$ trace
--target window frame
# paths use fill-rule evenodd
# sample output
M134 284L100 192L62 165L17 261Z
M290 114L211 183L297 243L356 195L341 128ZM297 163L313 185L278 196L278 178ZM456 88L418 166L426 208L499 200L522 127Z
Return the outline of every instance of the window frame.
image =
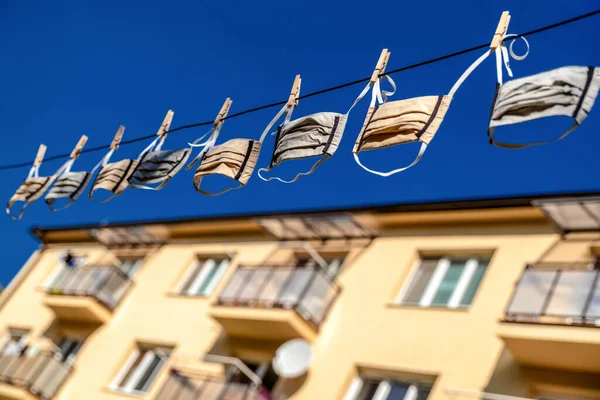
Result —
M392 389L394 384L403 385L407 387L403 400L418 400L419 388L422 387L426 387L424 383L417 381L404 381L399 379L387 377L365 376L357 375L352 382L345 395L343 400L358 400L360 396L364 394L365 383L369 383L369 381L378 381L376 389L371 398L366 400L388 400L388 396ZM431 383L429 388L428 398L433 389L433 383Z
M446 255L421 257L414 262L401 288L398 292L394 300L394 304L401 306L435 309L465 310L471 307L484 279L485 275L489 268L491 257L490 255L474 254L469 255L465 253L464 255ZM447 273L453 261L464 260L464 265L458 279L453 288L449 298L444 304L436 304L433 302ZM418 303L405 301L409 295L424 261L427 260L437 260L436 265L421 294ZM485 270L481 277L474 295L469 304L463 305L461 304L470 287L478 269L481 265L485 265Z
M175 289L175 294L186 297L194 297L203 298L210 297L215 291L232 265L232 257L226 254L220 255L215 254L207 255L198 254L186 269L184 273L179 279ZM214 263L212 267L206 268L207 262L211 261ZM201 293L199 290L204 287ZM206 280L210 278L208 282Z
M10 344L14 344L14 346L20 346L22 352L27 344L28 339L31 334L31 329L23 328L8 328L2 339L0 341L0 355L4 355L7 350L10 350L7 348ZM13 340L13 337L19 335L17 341Z
M118 260L117 267L131 280L143 266L145 262L145 256L121 256L117 255L116 258ZM130 269L127 273L123 268L123 266L126 262L134 260ZM130 271L133 270L133 272Z
M145 396L151 389L156 380L156 376L160 373L163 368L168 361L172 349L164 346L149 346L138 344L133 349L109 386L111 390L136 396ZM154 367L145 383L142 385L147 388L144 390L134 389L139 385L151 366L155 356L160 357L160 362ZM132 369L138 359L141 361ZM161 352L166 353L161 356Z

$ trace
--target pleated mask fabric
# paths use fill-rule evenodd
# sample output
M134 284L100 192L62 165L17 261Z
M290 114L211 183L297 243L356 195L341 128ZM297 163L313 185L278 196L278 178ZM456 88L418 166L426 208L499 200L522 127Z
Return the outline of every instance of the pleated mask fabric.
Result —
M81 172L72 172L69 169L60 175L56 180L44 200L53 211L64 209L70 206L78 199L85 189L91 178L91 173L83 171ZM53 206L58 199L68 199L69 201L65 206L57 208Z
M164 187L164 185L182 169L190 155L190 148L175 150L163 150L148 152L141 158L137 167L129 179L130 185L135 188L150 188L145 185L160 183L159 187L153 189L158 189Z
M105 202L123 193L129 185L129 180L139 163L139 160L125 159L120 161L106 164L102 166L95 179L89 194L89 197L92 201L94 193L99 190L104 190L109 192L113 195L100 202Z
M196 158L200 160L200 164L195 172L193 180L196 190L206 195L213 196L220 195L234 189L238 189L245 186L252 175L256 166L259 157L263 142L269 131L287 109L290 116L292 111L285 105L277 114L265 129L262 134L259 140L245 139L232 139L220 145L215 145L222 126L222 122L215 128L208 143L203 145L202 153ZM200 187L204 178L212 175L220 175L237 181L238 186L227 188L218 192L210 192ZM188 167L189 168L195 163L195 159Z
M549 143L563 139L582 123L591 110L595 102L600 86L600 67L566 66L534 75L512 80L502 84L500 71L491 114L488 133L490 143L502 148L521 148ZM531 142L522 144L499 142L495 139L494 134L496 127L521 123L538 119L558 116L567 116L574 120L573 125L556 139L542 142Z
M36 201L43 195L53 182L55 178L54 176L44 177L32 176L28 176L9 200L6 209L7 214L12 218L16 220L20 219L24 212L26 206ZM19 202L23 202L24 203L18 215L13 215L11 212L13 205Z

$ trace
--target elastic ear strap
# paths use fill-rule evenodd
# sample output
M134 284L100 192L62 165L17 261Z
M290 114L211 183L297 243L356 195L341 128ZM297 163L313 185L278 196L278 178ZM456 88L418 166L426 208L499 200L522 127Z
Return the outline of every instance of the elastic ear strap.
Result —
M103 167L106 165L114 152L115 151L111 149L96 165L92 170L91 172L92 176L98 168Z
M55 203L54 202L50 203L47 203L49 207L52 211L60 211L65 209L71 206L76 200L72 199L70 199L72 200L65 205L65 206L59 208L55 208L51 205Z
M348 110L346 114L347 116L353 108L361 101L368 92L372 85L372 82L369 82L363 89L357 98L356 98L354 102Z
M215 193L200 189L201 181L200 182L197 186L195 185L196 190L201 193L208 196L218 196L223 194L232 190L235 190L241 188L245 186L244 184L241 184L236 187L227 188L221 191Z
M16 216L11 213L11 209L12 207L15 203L14 202L12 203L9 201L6 208L6 213L14 220L19 220L21 219L26 207L30 203L26 202L22 202L24 203L19 212L18 216Z
M365 170L371 173L384 177L388 177L395 174L406 170L412 167L418 163L422 157L427 147L426 143L422 142L417 156L411 164L405 167L393 170L386 172L381 172L369 169L362 164L358 156L358 152L353 154L356 162Z
M160 138L158 137L157 137L141 152L136 160L139 161L149 152L152 150Z
M520 149L529 147L534 146L543 145L555 142L563 139L571 133L579 125L576 121L572 126L557 138L551 140L538 142L533 142L525 144L514 144L502 142L499 142L494 139L494 128L490 128L489 135L491 144L501 148L512 149Z
M313 165L309 171L305 172L298 173L293 179L289 181L275 176L266 178L261 175L261 172L266 172L270 171L270 168L262 168L258 170L258 175L263 181L267 181L276 180L280 182L288 184L293 183L298 180L302 176L306 176L312 174L320 164L326 160L330 156L327 154L322 157Z
M192 143L188 143L191 149L195 147L202 147L202 149L198 155L185 167L185 170L189 170L202 158L211 147L213 147L218 137L220 130L222 126L222 121L215 126L214 126L206 133ZM197 143L206 137L208 134L212 134L207 141L203 143Z
M71 159L66 162L53 174L52 178L56 178L60 177L63 173L65 173L69 172L75 160L73 159Z
M453 97L457 91L464 82L470 75L482 62L486 60L489 55L491 54L492 50L488 50L483 54L474 62L467 68L455 83L449 92L447 96Z
M130 184L130 186L137 189L152 190L159 190L163 188L168 182L168 181L172 178L167 176L158 186L154 187L143 185Z
M271 121L267 126L261 135L259 141L261 143L263 142L269 132L275 124L287 109L287 105L284 105L281 109Z

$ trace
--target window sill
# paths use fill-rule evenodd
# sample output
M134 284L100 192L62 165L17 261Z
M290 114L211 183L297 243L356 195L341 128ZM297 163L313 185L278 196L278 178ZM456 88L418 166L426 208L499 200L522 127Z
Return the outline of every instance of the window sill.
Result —
M439 311L462 312L469 312L469 307L462 307L454 308L434 306L430 306L424 307L416 305L402 304L391 302L387 302L385 305L386 308L398 308L405 309L422 310Z
M117 388L116 388L109 386L103 386L101 391L111 394L134 399L142 399L146 397L148 393L149 392L143 392L132 393L123 391Z
M201 299L205 300L209 299L212 295L191 295L182 293L172 292L167 292L166 295L168 297L178 298L193 299Z

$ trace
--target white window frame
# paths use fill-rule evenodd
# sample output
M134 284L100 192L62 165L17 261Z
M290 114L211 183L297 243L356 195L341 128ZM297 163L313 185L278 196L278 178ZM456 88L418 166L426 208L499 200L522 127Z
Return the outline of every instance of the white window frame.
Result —
M380 381L376 390L372 398L367 400L387 400L387 397L391 391L393 385L395 381L391 379L386 379L372 378ZM356 400L358 397L364 385L364 378L360 376L357 376L352 383L343 400ZM412 384L406 383L408 388L403 400L417 400L418 396L418 388L414 383Z
M460 277L452 293L450 298L445 306L437 305L432 306L432 303L451 264L452 257L443 257L439 258L434 271L419 301L418 306L425 308L431 307L452 309L469 307L470 305L461 307L460 303L464 296L471 282L480 263L480 257L476 256L469 256L466 262ZM421 266L423 259L419 259L414 263L405 283L399 292L394 303L402 305L411 305L404 303L406 297Z
M9 328L7 332L4 336L0 342L0 354L4 354L11 349L7 347L12 344L15 346L19 346L21 350L25 347L28 338L30 334L30 330L26 329L14 328ZM12 340L12 336L15 335L15 332L21 332L23 333L16 342Z
M151 387L157 374L162 368L166 362L169 356L169 350L161 347L156 347L140 348L138 345L131 353L129 357L125 363L111 383L110 388L115 391L136 395L145 395L149 390L137 390L135 388L140 382L140 380L147 371L155 356L162 357L162 362L157 365L152 372L148 380L149 384L148 389ZM129 372L135 362L143 351L145 352L144 356L134 371L126 382L121 382ZM160 355L161 352L166 354Z
M196 297L207 297L211 295L224 276L231 264L231 260L228 256L218 257L205 257L199 256L188 268L180 280L175 293L185 296ZM213 267L217 269L211 280L205 288L203 292L197 293L198 289L205 284L205 280ZM211 264L211 268L206 266ZM187 289L183 289L187 286Z

